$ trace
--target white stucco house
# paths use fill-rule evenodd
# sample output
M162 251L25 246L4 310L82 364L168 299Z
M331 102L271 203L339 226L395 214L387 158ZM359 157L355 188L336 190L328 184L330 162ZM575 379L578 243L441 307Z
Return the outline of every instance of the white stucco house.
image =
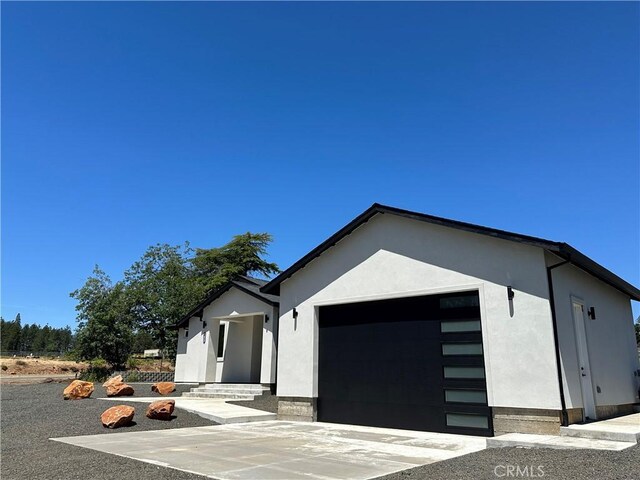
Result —
M232 321L227 342L231 341L234 326L252 319L254 339L262 334L260 383L276 382L276 349L279 417L283 419L345 423L441 432L489 435L511 432L557 433L561 425L629 413L639 400L640 373L630 300L640 300L640 290L566 244L375 204L275 278L266 284L234 282L215 294L181 321L176 376L177 381L226 382L227 368L236 373L229 360L230 345L217 342L224 323ZM248 376L244 368L242 378L257 383L257 369ZM253 341L252 356L260 343Z

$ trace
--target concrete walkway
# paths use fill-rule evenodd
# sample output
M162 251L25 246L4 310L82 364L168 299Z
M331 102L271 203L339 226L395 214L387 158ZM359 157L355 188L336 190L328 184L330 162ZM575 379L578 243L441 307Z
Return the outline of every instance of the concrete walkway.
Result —
M640 441L640 413L638 413L610 419L584 424L576 424L565 427L561 427L561 434L565 436L588 438L596 438L604 440L609 440L636 443Z
M61 442L223 480L287 479L364 480L478 451L485 448L485 437L478 437L333 424L271 421L254 423L140 432L106 434L51 439Z
M220 424L242 423L271 420L275 420L277 416L276 414L246 407L227 403L222 399L184 398L186 397L106 397L99 400L105 400L123 402L133 402L150 403L162 399L171 399L175 401L175 407L200 416Z
M544 435L512 433L486 439L488 448L514 447L569 449L587 449L620 451L635 446L640 440L640 413L584 424L576 424L565 427L561 427L559 436L555 435Z

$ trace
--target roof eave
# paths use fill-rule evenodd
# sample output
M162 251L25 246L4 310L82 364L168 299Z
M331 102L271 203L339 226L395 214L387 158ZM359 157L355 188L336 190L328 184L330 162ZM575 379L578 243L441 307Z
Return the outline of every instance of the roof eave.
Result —
M443 218L374 203L374 204L346 225L265 285L260 288L261 292L276 295L280 295L280 284L292 276L305 266L359 227L367 222L378 213L386 213L456 229L506 240L513 241L545 249L571 261L577 266L593 276L626 294L632 299L640 301L640 290L597 263L568 244L535 237Z
M554 252L571 263L597 279L607 284L628 296L635 301L640 301L640 290L612 272L585 255L570 245L563 242L557 251Z

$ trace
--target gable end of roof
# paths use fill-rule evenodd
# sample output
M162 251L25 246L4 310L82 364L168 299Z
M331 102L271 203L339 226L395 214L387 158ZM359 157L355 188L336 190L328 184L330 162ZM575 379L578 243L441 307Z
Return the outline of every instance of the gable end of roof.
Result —
M482 235L520 243L545 249L566 259L578 267L629 296L632 299L640 301L640 290L622 279L566 243L558 242L536 237L444 218L375 203L342 228L273 279L260 288L260 292L279 295L280 291L280 284L337 243L378 214L389 214Z

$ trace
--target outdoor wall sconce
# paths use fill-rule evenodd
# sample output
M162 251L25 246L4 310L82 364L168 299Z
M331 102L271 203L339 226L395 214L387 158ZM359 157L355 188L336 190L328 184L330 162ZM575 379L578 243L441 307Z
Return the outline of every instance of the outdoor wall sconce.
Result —
M207 324L207 322L205 321L203 321L203 329L206 328Z
M587 313L588 316L591 320L595 320L596 318L595 307L591 306L593 307L590 307Z
M266 323L270 322L269 321L269 316L265 314L264 317L265 324Z
M293 318L296 319L298 318L298 312L294 306L293 311Z
M511 286L507 286L507 292L508 300L511 301L512 301L515 295L515 294Z

